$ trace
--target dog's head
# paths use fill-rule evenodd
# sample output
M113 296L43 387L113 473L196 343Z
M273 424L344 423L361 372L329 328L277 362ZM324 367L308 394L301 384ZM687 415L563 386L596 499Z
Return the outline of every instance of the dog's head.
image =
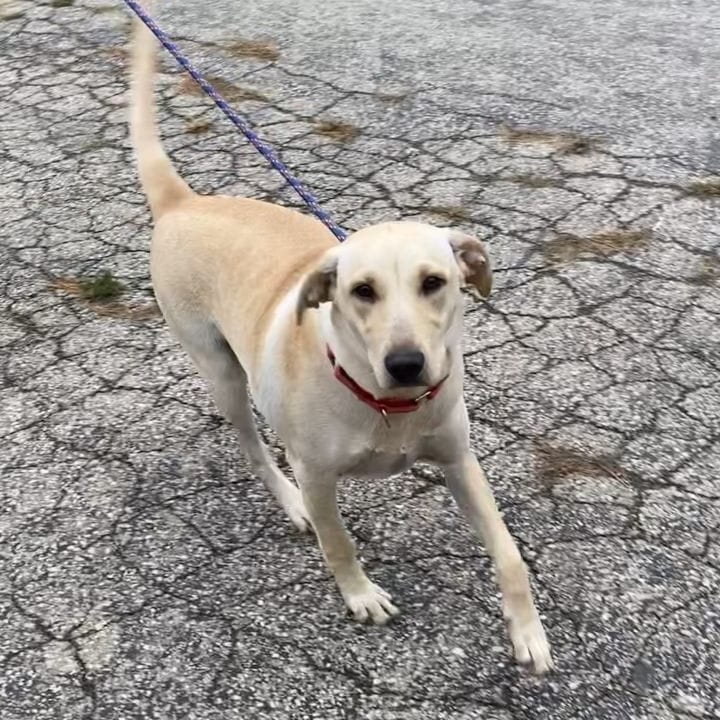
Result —
M303 280L298 299L297 316L300 323L305 309L332 301L331 319L335 333L346 350L366 359L380 388L433 386L449 372L451 349L459 343L462 330L462 285L472 285L485 297L491 290L491 266L483 245L479 240L456 231L413 222L391 222L368 227L350 235L345 243L329 250L318 265Z

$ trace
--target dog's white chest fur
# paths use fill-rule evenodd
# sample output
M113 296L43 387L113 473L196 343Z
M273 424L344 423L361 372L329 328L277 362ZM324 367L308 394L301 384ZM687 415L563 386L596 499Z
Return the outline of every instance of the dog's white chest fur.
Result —
M383 437L378 437L351 444L346 450L342 471L342 475L351 475L357 477L385 477L403 472L413 465L421 455L422 439L403 433L402 435L390 432Z
M419 456L417 452L385 452L375 449L370 449L364 452L353 454L347 460L347 467L343 468L342 474L363 477L384 477L400 473L412 466Z

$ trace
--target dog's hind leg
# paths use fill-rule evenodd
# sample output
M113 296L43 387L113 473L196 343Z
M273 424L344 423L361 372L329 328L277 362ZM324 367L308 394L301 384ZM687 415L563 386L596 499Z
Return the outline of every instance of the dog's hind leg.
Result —
M180 341L193 360L201 375L210 383L214 400L219 410L233 425L237 431L244 451L250 462L254 473L260 477L279 502L294 525L302 532L308 531L311 524L299 489L287 478L276 464L258 434L249 399L246 374L235 354L223 336L212 324L205 322L180 325L165 313L166 319L174 334Z

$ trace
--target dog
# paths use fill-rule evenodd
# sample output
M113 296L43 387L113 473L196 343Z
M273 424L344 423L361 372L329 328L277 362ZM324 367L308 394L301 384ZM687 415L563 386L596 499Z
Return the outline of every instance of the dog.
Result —
M162 146L158 133L153 96L155 41L137 20L132 61L130 130L139 176L152 214L151 274L155 297L169 327L212 388L217 407L233 423L251 465L299 531L314 530L328 568L355 619L382 624L399 613L390 595L366 576L339 513L336 498L337 481L346 476L381 478L404 471L420 460L441 467L449 489L494 561L504 612L516 659L541 674L554 667L548 640L532 598L527 569L495 503L491 489L469 443L469 423L463 396L462 330L465 285L487 297L491 288L491 263L481 241L459 231L409 221L380 223L354 232L341 245L320 221L290 209L252 199L197 195L176 172ZM290 481L273 460L256 431L249 396L285 445L297 485Z

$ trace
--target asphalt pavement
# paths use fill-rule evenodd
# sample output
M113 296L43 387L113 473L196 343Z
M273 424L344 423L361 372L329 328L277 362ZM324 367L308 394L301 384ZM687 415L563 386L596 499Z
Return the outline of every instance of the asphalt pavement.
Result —
M530 570L557 663L555 674L538 680L512 662L488 558L430 467L383 481L345 482L341 507L372 577L393 593L403 614L387 628L361 627L347 619L312 538L297 535L242 459L232 429L216 412L200 379L156 312L148 275L149 214L139 189L127 136L126 12L120 0L3 1L0 10L0 720L684 720L720 717L720 325L720 5L679 0L485 0L162 2L159 21L313 191L336 220L349 229L387 219L410 218L463 228L485 239L497 270L489 303L468 302L466 324L467 390L473 443ZM238 193L295 206L297 200L233 128L166 60L157 84L163 140L184 177L200 192ZM281 464L284 453L269 429L262 431Z

